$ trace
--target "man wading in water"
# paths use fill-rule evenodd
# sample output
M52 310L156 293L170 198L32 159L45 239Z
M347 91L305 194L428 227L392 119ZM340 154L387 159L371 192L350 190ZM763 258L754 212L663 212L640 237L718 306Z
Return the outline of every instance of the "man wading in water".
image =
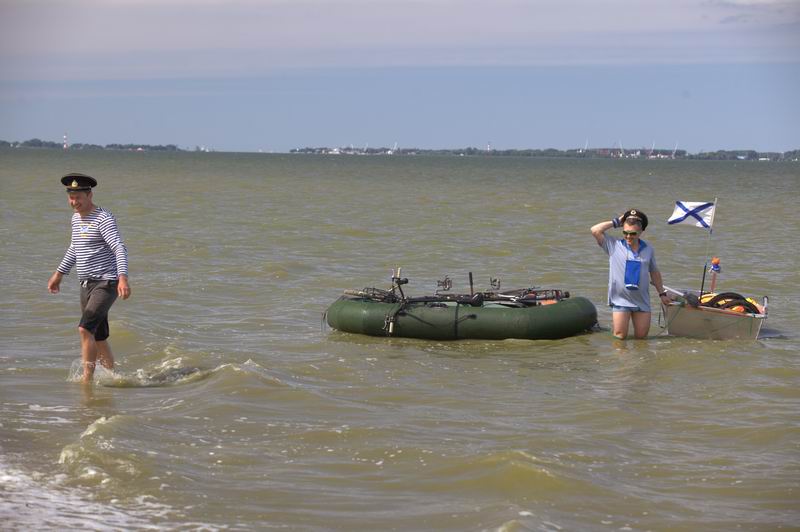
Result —
M609 279L608 302L612 309L613 331L614 336L624 340L628 335L629 323L633 322L635 338L640 339L647 337L651 321L651 311L648 288L651 283L656 287L662 304L669 304L669 299L664 289L662 277L657 265L653 248L640 238L648 223L647 216L640 211L633 209L627 211L620 217L594 225L590 230L598 244L609 256ZM613 238L606 234L609 229L622 227L623 239Z
M132 294L128 282L127 251L117 227L116 221L111 213L92 203L92 189L98 182L87 174L69 173L60 180L66 186L70 207L75 211L71 220L71 242L57 270L49 279L48 290L52 293L58 293L62 279L75 265L80 283L80 298L82 314L78 329L80 335L84 383L91 383L94 375L95 364L98 359L105 368L112 370L114 366L113 354L107 340L109 336L108 311L118 296L125 300Z

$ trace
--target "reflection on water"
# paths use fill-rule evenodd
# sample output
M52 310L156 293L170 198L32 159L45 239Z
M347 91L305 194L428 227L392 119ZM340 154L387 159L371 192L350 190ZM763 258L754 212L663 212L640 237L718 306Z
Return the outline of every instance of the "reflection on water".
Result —
M106 393L102 390L92 385L84 385L82 382L79 387L75 387L81 392L81 405L84 407L93 411L109 411L115 409L115 399L114 394ZM75 383L80 381L71 381Z

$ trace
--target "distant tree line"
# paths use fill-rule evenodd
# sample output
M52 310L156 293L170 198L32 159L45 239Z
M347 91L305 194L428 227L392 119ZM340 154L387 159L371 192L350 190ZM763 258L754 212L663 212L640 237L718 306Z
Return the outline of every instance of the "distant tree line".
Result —
M800 150L795 150L784 152L759 152L752 150L718 150L711 152L701 152L688 157L692 159L703 160L768 160L772 161L787 160L798 160L800 157Z
M75 143L69 145L67 149L74 150L111 150L134 151L170 151L168 152L182 151L178 146L173 144L163 145L132 144L108 144L104 146L86 143ZM0 139L0 148L33 148L56 149L63 149L63 143L43 140L36 138L20 142L11 142Z
M752 150L723 150L690 154L685 150L604 148L558 150L560 149L514 149L502 150L471 147L454 149L386 148L353 148L306 147L293 149L289 153L304 154L345 155L430 155L453 156L504 156L527 157L568 158L637 158L716 160L766 160L777 161L786 160L795 161L800 160L800 150L781 152L759 152Z
M452 149L385 148L356 148L352 147L344 148L312 147L292 149L290 153L309 154L382 155L430 155L453 156L502 156L564 158L642 158L712 160L783 161L800 161L800 149L783 152L760 152L753 150L721 150L691 154L683 150L602 148L584 149L514 149L502 150L471 147ZM103 146L89 143L75 143L68 146L69 150L99 150L183 152L177 145L118 144L114 143ZM0 140L0 148L26 148L63 149L62 143L35 138L21 142ZM204 147L196 147L194 151L211 151Z

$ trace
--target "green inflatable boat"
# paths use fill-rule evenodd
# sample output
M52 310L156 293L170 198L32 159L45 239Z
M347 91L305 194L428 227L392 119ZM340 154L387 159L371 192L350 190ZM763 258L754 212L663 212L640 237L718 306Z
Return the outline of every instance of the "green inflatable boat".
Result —
M347 291L326 310L325 319L330 327L339 331L376 336L404 337L435 340L482 339L492 340L509 339L559 339L569 337L591 329L597 322L597 309L588 299L581 297L570 297L569 293L558 290L529 288L502 292L481 292L461 295L437 293L433 296L407 297L398 288L407 279L393 278L392 290L369 288Z

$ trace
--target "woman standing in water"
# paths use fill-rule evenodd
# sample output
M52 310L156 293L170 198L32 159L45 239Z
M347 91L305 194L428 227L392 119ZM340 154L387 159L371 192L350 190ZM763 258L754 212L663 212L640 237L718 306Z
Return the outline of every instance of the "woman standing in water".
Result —
M640 238L648 224L647 216L639 210L631 209L618 218L596 224L591 229L592 234L600 245L609 256L609 278L608 303L612 310L614 336L624 340L627 336L630 321L633 320L634 336L638 339L645 338L649 331L651 320L651 310L649 298L649 284L654 284L662 303L668 304L669 300L663 286L662 277L657 265L653 248ZM623 239L612 238L605 233L610 229L622 227Z

